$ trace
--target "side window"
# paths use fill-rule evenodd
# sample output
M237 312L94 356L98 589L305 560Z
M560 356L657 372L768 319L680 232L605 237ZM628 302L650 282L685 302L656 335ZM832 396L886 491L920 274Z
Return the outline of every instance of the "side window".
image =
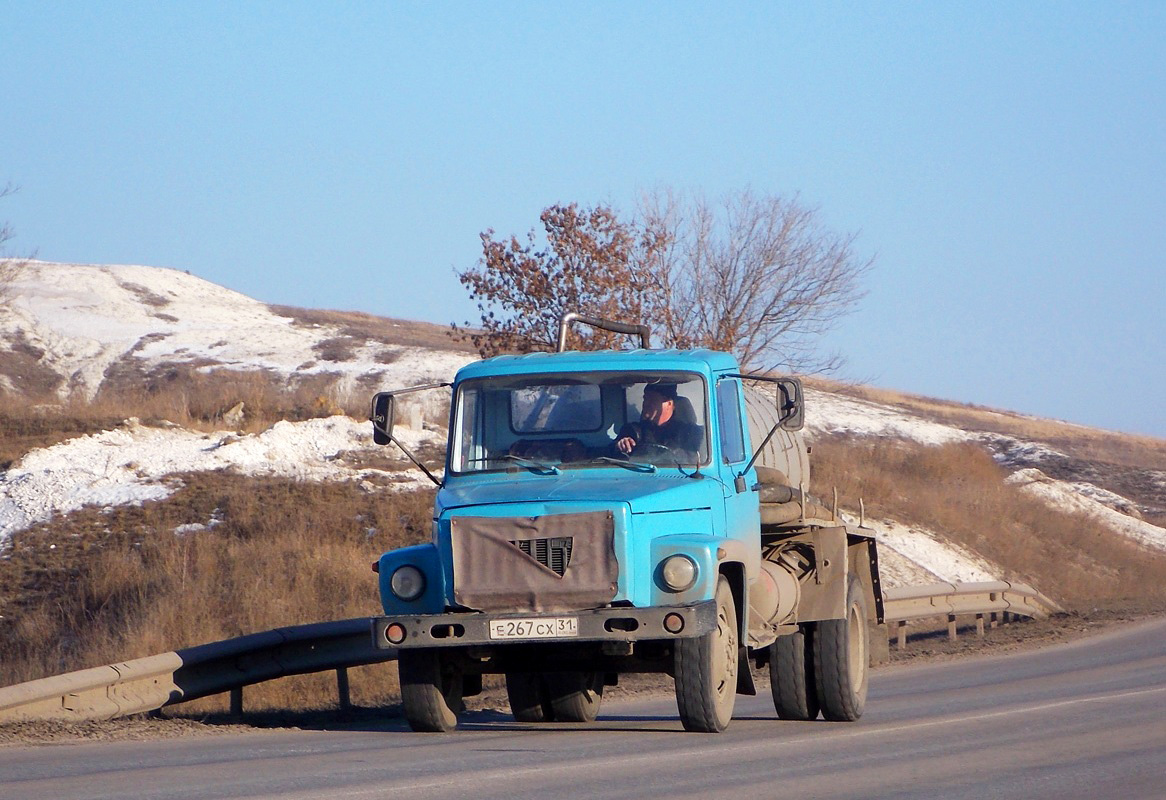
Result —
M739 397L739 382L735 380L723 380L717 383L718 417L724 463L737 463L746 460Z

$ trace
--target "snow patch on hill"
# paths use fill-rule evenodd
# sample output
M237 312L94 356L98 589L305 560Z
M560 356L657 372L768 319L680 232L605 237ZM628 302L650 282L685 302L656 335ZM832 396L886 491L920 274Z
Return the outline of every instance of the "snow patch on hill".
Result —
M867 521L867 527L873 528L879 545L880 574L885 584L892 587L934 582L970 582L999 580L1003 573L1000 567L943 538L934 532L918 526L910 526L891 520Z
M406 385L447 377L469 360L468 355L366 342L341 361L322 360L318 347L341 332L334 326L300 327L288 318L276 315L262 302L178 270L153 267L77 265L31 261L24 266L8 289L10 302L0 309L0 343L22 342L41 352L40 363L66 379L59 389L63 395L75 390L90 398L98 391L110 367L129 356L140 360L147 367L163 363L182 363L249 370L264 369L285 375L339 374L354 377L383 376Z
M1113 493L1101 490L1091 484L1079 484L1053 480L1036 468L1025 468L1014 473L1006 480L1019 486L1024 491L1066 511L1081 514L1150 548L1166 551L1166 531L1162 528L1130 516L1112 507L1115 502L1121 501L1130 502Z
M203 433L179 428L145 427L132 420L119 429L77 438L27 454L0 478L0 550L15 531L86 506L111 507L164 499L180 486L174 475L223 469L246 475L287 477L302 480L364 480L375 477L398 488L415 488L429 483L417 469L394 472L355 468L344 462L343 454L373 449L370 425L340 416L295 423L284 421L259 434L241 436L228 432ZM424 443L443 444L438 434L399 427L393 432L412 448Z
M863 526L877 540L880 579L885 588L941 582L972 582L1000 580L1004 571L991 561L947 540L936 532L920 526L910 525L887 519L863 520ZM860 521L854 513L840 512L840 516L846 524L857 527Z
M974 440L973 435L952 426L927 420L917 415L887 406L864 400L810 389L806 389L806 428L810 434L844 434L866 436L890 436L930 445L936 445Z

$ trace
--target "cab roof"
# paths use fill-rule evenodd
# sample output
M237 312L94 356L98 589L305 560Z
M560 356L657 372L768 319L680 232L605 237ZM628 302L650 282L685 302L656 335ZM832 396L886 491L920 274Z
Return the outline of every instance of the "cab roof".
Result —
M729 354L702 348L689 350L661 349L570 351L559 353L540 352L521 355L503 355L472 363L459 370L455 380L503 375L566 372L641 370L680 371L695 372L708 375L715 373L739 371L738 361Z

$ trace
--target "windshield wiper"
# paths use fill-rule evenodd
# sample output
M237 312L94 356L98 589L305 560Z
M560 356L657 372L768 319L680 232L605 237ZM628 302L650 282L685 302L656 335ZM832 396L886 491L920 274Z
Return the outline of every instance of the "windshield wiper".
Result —
M499 456L503 460L512 461L522 467L538 471L542 474L559 474L560 470L557 466L550 464L533 460L523 457L510 454Z
M651 473L655 472L657 468L655 464L640 462L634 462L607 456L600 456L590 460L588 463L592 463L601 462L614 464L633 471Z

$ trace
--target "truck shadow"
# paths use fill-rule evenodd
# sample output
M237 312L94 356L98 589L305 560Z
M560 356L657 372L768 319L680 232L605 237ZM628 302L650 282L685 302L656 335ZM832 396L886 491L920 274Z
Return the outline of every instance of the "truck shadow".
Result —
M501 732L541 732L569 734L574 733L616 732L663 733L684 733L676 715L657 715L647 714L629 715L615 714L611 715L601 714L596 721L589 723L522 723L515 721L509 713L493 711L465 712L459 717L459 731Z
M212 726L240 725L258 729L297 729L309 731L412 733L399 705L380 708L354 707L345 710L335 709L303 711L259 711L236 715L217 713L206 715L171 714L166 718L185 719ZM463 711L459 716L459 725L455 733L523 733L542 732L568 734L607 732L685 734L676 715L660 714L624 714L602 715L593 723L522 723L515 721L510 713L493 709Z

